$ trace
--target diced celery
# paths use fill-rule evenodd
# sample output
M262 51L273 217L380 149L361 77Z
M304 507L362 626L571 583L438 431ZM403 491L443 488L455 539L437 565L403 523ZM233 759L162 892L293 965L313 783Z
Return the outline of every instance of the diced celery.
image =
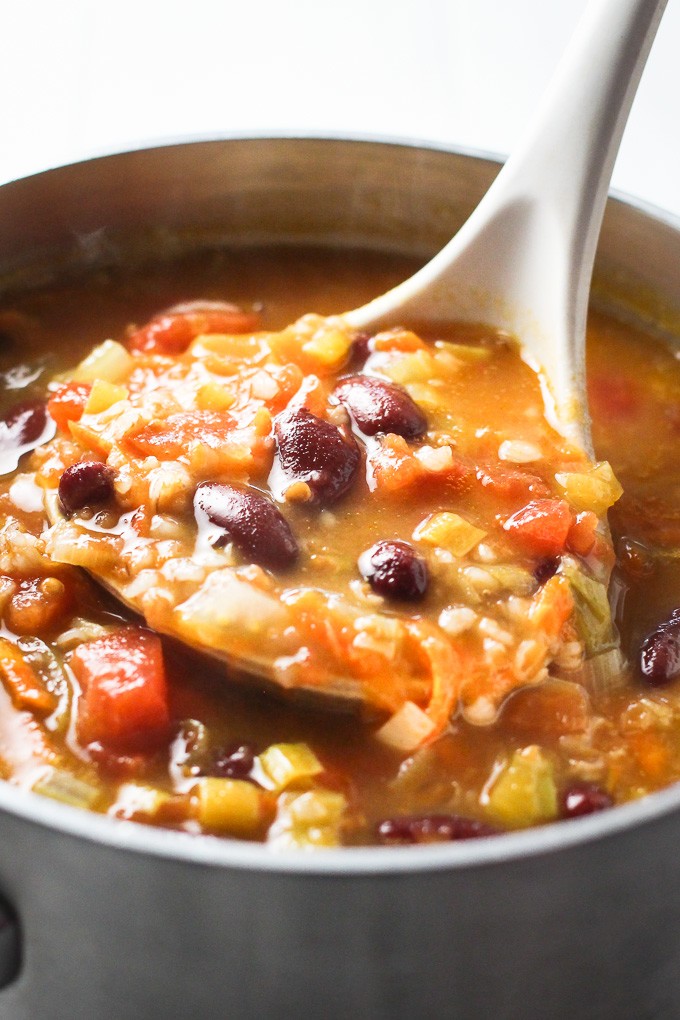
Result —
M268 832L267 841L270 846L277 849L295 848L302 849L309 849L335 847L339 845L342 823L347 804L344 795L333 791L316 789L303 792L290 792L282 794L278 799L277 815Z
M493 781L490 789L486 795L486 804L489 815L495 820L511 828L519 828L553 820L557 817L557 794L552 764L537 745L530 745L514 753L510 761L504 765Z
M457 514L445 511L429 515L417 526L413 533L413 538L418 541L445 549L458 557L464 556L474 548L486 536L486 532L472 524Z
M530 595L535 588L535 580L531 572L523 568L509 564L485 564L484 568L498 583L502 590L521 596Z
M564 566L564 571L569 581L574 599L576 624L579 636L583 642L588 657L597 655L617 645L612 622L611 611L606 587L600 582L588 576L573 563L567 562Z
M556 482L563 490L571 506L578 512L589 510L601 517L619 499L623 491L608 462L604 461L596 464L586 472L562 472L555 475Z
M314 753L306 743L281 743L271 745L258 756L257 762L262 773L264 784L276 791L284 790L292 785L309 784L310 780L323 771L323 767Z
M77 367L71 377L76 382L94 382L99 379L115 384L119 383L127 379L134 363L133 358L122 345L112 340L106 340L95 348Z
M72 806L91 809L100 797L101 793L100 787L77 777L67 770L55 767L51 767L48 771L39 778L32 787L33 791L49 798Z
M583 664L583 684L591 693L599 695L619 690L626 685L629 679L625 669L624 660L620 648L616 646L590 658Z
M197 781L193 791L197 795L198 807L197 818L201 825L208 829L227 834L243 837L256 837L259 833L263 822L264 810L263 791L249 781L215 777L203 777Z

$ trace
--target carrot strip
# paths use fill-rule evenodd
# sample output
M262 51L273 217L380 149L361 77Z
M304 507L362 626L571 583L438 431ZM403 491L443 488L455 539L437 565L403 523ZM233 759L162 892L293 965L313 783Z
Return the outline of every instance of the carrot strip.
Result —
M410 636L415 641L426 658L431 672L431 688L429 701L424 710L434 725L434 730L427 737L428 743L440 735L449 723L456 707L460 691L462 672L460 657L450 642L442 637L434 627L423 620L413 620L404 622Z
M0 679L7 690L15 707L45 716L55 710L57 702L54 696L43 688L34 670L24 659L17 647L5 638L0 638Z

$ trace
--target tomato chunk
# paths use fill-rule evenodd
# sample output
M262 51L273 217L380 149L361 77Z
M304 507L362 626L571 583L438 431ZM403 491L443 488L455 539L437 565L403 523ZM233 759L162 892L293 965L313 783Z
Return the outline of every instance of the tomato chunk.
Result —
M565 500L539 499L530 502L505 521L503 527L506 532L514 537L518 544L528 553L539 556L557 556L564 550L572 520L571 511Z
M219 449L226 443L236 424L234 418L226 412L200 411L187 411L170 415L167 419L154 421L145 426L135 434L128 437L125 442L135 453L140 453L144 456L155 456L161 459L178 459L189 447L192 443L199 442L212 449Z
M259 317L253 313L245 312L236 305L219 302L193 302L177 306L155 317L143 327L132 334L129 340L129 348L134 351L172 355L182 354L197 336L205 334L237 334L257 331L259 327Z
M167 688L161 644L157 636L139 627L130 626L81 645L72 654L70 665L82 688L77 714L77 736L84 745L97 742L105 746L128 750L147 750L157 746L167 735L170 720Z
M92 388L90 383L70 382L62 385L53 393L47 404L48 411L60 430L67 431L69 422L79 420L82 416Z

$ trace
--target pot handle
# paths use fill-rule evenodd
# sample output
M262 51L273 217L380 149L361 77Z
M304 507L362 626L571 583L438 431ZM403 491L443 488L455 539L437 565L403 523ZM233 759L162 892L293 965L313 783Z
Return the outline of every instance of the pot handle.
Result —
M21 949L20 926L15 912L7 903L4 898L0 898L0 991L8 986L19 974L21 963Z

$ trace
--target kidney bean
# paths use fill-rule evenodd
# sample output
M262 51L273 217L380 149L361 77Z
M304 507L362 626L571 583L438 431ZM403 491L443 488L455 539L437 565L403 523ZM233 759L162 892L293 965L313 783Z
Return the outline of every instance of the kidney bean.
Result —
M207 482L199 485L194 496L194 508L198 521L202 512L210 522L222 529L225 534L216 544L223 544L230 539L243 556L262 566L270 568L282 568L290 566L298 556L298 545L289 525L280 510L265 496L252 490L238 489L226 484Z
M5 414L0 420L0 451L14 450L37 443L45 431L48 421L47 411L43 401L27 401L16 405Z
M377 827L377 837L383 844L415 844L437 842L454 841L498 835L500 830L481 821L463 816L443 814L426 815L400 816L383 820Z
M644 680L651 686L663 686L677 678L680 673L680 609L675 609L670 616L645 638L641 645L639 657L639 669Z
M576 782L564 789L560 798L560 813L562 818L571 818L593 813L610 808L614 803L612 797L604 790L595 784L586 782Z
M351 351L351 357L352 363L358 367L362 367L372 352L371 344L372 336L370 333L360 332L354 336Z
M389 597L406 600L414 600L422 598L428 589L429 574L426 562L419 556L411 545L406 542L398 540L382 540L361 555L358 562L359 569L362 575L376 593Z
M356 426L364 435L373 436L379 433L393 433L408 439L417 439L423 436L427 430L427 421L423 412L403 388L389 381L366 375L355 375L340 381L333 394L348 410Z
M288 481L303 481L310 487L313 503L323 507L329 506L345 494L354 482L360 463L360 452L353 438L345 439L337 427L315 415L305 407L285 410L276 417L274 425L278 459L284 475Z
M104 463L95 461L82 461L66 469L61 477L58 489L59 500L64 513L70 514L87 506L99 505L106 502L113 496L114 490L113 484L115 476L114 471Z
M533 575L537 583L541 585L551 578L557 571L560 565L559 558L548 557L539 561L534 568Z
M209 773L215 776L236 779L249 779L255 760L255 747L249 743L243 743L226 748L221 748L216 753Z

